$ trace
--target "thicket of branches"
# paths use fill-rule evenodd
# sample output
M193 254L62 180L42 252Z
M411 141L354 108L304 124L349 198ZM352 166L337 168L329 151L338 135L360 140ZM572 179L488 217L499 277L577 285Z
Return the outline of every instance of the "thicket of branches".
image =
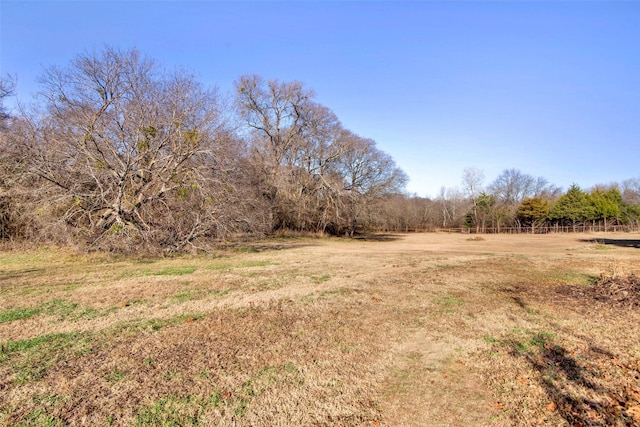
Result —
M403 191L408 178L389 155L378 149L375 142L345 129L331 110L315 101L313 91L298 82L283 82L252 75L237 79L233 99L226 100L184 71L166 72L159 64L135 50L122 51L108 47L80 55L64 67L49 67L40 78L41 88L33 107L7 112L1 101L14 93L16 79L10 76L0 77L0 240L77 245L81 247L122 251L182 251L206 246L207 242L248 234L265 235L285 231L352 236L361 231L400 231L463 227L479 232L509 227L583 224L590 221L608 224L640 224L640 181L632 180L584 192L575 185L564 194L557 187L514 169L506 170L486 188L481 170L465 169L461 188L443 189L434 200L410 196Z
M347 131L328 108L314 101L314 93L300 83L265 80L258 76L242 76L237 81L234 102L226 102L215 91L204 87L185 71L168 72L136 50L121 51L106 46L102 51L80 54L66 67L51 67L41 76L41 89L34 107L10 115L2 108L0 175L0 238L76 245L113 250L184 250L209 240L247 233L268 234L280 230L351 235L358 229L369 226L368 209L391 194L401 194L407 179L390 156L379 150L374 142ZM5 76L0 82L0 100L12 94L15 80Z

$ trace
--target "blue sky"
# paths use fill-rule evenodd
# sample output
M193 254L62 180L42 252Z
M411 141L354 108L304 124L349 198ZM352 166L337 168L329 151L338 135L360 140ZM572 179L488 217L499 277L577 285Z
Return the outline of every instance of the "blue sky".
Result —
M441 187L459 186L465 166L484 170L487 185L505 168L516 168L567 189L574 182L583 187L640 177L640 1L480 1L345 2L89 1L0 1L0 72L18 75L18 98L26 102L37 89L36 79L48 65L64 65L78 53L108 44L122 48L136 47L168 67L181 66L193 71L200 81L230 93L233 81L242 74L259 74L268 78L301 81L316 92L317 100L333 110L347 129L377 141L379 147L390 154L411 179L407 190L422 196L435 196Z

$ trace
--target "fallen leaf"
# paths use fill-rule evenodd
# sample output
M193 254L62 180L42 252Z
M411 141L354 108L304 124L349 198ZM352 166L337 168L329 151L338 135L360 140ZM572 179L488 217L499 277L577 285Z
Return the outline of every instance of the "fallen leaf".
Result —
M598 412L593 409L587 409L586 412L589 417L594 420L598 418Z
M506 410L506 407L502 404L499 402L495 402L493 405L494 409L502 410Z
M629 396L639 401L640 403L640 392L638 389L631 387L626 387L626 391Z
M636 405L629 407L626 411L627 415L631 416L636 422L640 422L640 405Z

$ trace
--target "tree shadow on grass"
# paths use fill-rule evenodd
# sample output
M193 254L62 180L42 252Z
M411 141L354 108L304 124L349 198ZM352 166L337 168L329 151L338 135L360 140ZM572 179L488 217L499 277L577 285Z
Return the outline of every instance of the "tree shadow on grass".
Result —
M389 234L375 233L364 233L362 234L358 234L353 236L353 240L369 241L378 242L385 242L396 241L401 239L400 235Z
M640 240L636 239L603 239L597 238L599 239L583 239L580 241L587 243L618 246L625 247L640 248Z
M640 406L640 364L624 363L614 354L596 343L592 338L570 331L570 340L574 343L568 346L553 334L539 333L524 339L511 339L507 341L508 352L512 357L524 359L537 373L536 378L552 404L552 408L571 426L640 426L640 415L636 412ZM527 312L532 310L516 289L505 289L514 303ZM555 331L562 331L567 329L551 321L551 328Z
M624 413L626 399L622 395L616 384L606 382L601 375L608 376L607 369L604 362L614 358L606 352L599 357L600 365L590 365L584 361L579 361L577 357L561 345L546 343L539 352L527 353L524 357L531 367L538 372L540 383L558 413L569 425L580 426L638 425L633 423L633 419Z
M225 250L238 253L254 253L272 251L280 251L293 249L312 246L316 246L313 243L296 241L293 239L290 241L284 241L275 240L271 242L240 242L226 243L218 245L216 249Z

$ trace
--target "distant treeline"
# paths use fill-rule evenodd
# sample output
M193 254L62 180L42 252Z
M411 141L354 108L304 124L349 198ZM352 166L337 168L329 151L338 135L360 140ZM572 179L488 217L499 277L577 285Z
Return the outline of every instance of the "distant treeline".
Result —
M65 66L48 68L40 78L41 89L33 105L9 112L2 108L1 101L14 93L15 79L9 76L0 77L0 240L61 244L116 251L179 251L203 248L212 241L246 235L268 235L293 232L345 235L374 230L400 231L460 227L481 231L489 228L553 224L572 225L587 223L638 224L640 220L640 182L633 180L584 192L575 185L564 194L541 178L534 179L516 170L507 170L484 190L480 171L468 169L463 177L464 189L444 189L434 201L405 194L406 175L388 154L378 149L375 142L345 129L332 111L314 100L314 93L299 82L282 82L253 75L237 78L233 99L225 99L184 71L168 72L138 51L107 48L82 54Z
M431 230L454 230L478 233L492 233L596 231L640 231L640 179L630 179L623 182L599 185L588 191L582 190L576 183L566 191L548 183L544 178L531 176L516 169L506 169L488 186L483 185L484 174L476 169L466 169L462 178L463 188L442 188L437 198L431 199L398 195L386 197L384 201L385 208L380 210L385 212L372 222L377 229L390 231Z

